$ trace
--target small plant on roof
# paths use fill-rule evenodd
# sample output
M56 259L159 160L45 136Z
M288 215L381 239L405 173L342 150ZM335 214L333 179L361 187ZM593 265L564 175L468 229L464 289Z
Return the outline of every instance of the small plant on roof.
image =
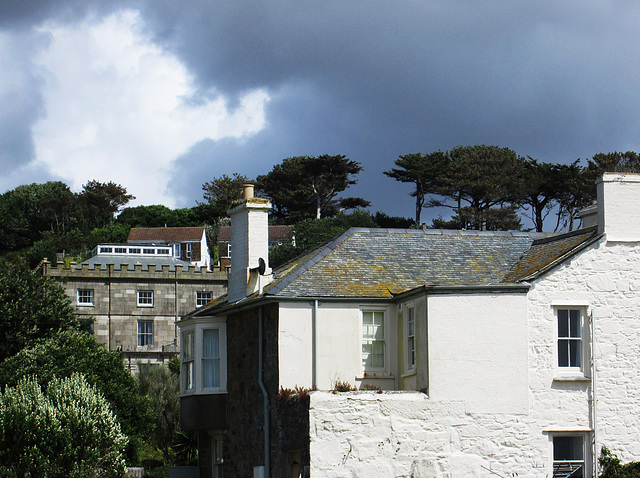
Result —
M342 392L355 391L357 390L355 386L351 385L350 383L346 381L337 380L333 382L332 391L337 392Z
M378 386L371 384L365 384L362 388L362 390L369 391L375 391L382 392L381 388Z
M281 387L277 395L277 400L282 402L286 400L292 395L297 394L296 390L289 388L285 388Z

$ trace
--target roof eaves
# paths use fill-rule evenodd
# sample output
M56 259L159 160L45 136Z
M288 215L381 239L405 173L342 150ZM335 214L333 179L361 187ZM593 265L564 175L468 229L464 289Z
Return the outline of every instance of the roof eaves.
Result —
M538 278L542 275L548 272L582 251L604 237L603 233L595 235L581 243L548 264L533 273L530 274L517 280L518 283L525 282L529 282Z

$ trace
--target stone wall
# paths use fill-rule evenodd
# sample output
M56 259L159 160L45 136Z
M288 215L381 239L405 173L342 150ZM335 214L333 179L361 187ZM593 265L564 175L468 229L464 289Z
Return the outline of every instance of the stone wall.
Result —
M153 362L154 358L163 361L166 357L175 355L179 349L175 324L176 319L196 309L196 292L211 291L215 299L226 292L227 277L225 273L190 267L183 270L181 266L171 271L167 265L157 269L153 264L143 270L141 264L129 269L126 265L90 268L86 266L78 269L46 264L45 274L58 279L69 297L80 318L93 319L94 333L98 341L115 350L120 350L134 363L134 354L146 362ZM154 325L153 345L138 346L138 320L152 320ZM80 288L94 290L94 306L77 304L77 292ZM138 290L153 290L153 306L138 306L137 295Z
M510 476L549 477L549 468L542 468L543 463L529 442L527 425L520 414L475 414L467 412L464 400L442 402L432 401L421 392L311 392L310 397L310 438L311 476L334 477L367 477L374 476L423 478L484 477L491 476L492 472L504 477Z

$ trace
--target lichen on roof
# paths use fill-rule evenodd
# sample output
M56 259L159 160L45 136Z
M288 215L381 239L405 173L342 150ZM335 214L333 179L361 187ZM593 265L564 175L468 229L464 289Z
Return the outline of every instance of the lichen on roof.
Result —
M266 293L280 297L345 297L386 298L420 286L473 286L506 284L505 277L534 241L547 236L546 234L526 233L426 230L352 228L334 241L314 251L283 270L277 271L278 280Z

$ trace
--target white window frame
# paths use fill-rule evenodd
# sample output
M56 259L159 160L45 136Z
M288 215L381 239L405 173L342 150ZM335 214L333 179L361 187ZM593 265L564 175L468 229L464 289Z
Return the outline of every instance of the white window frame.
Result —
M213 292L211 291L196 291L196 306L197 308L201 307L205 305L212 300L213 300Z
M408 373L416 371L416 336L415 331L416 323L415 304L405 304L404 323L405 349L405 371Z
M367 308L362 308L360 315L360 320L361 330L360 334L361 346L361 367L365 373L387 373L389 356L387 348L389 329L388 317L385 309ZM373 345L374 342L381 342L383 358L382 360L383 364L382 367L378 367L366 364L364 356L365 354L363 350L365 346L369 341ZM368 325L365 325L365 314L372 314L372 318L375 318L376 314L382 314L383 338L370 340L372 339L365 338L365 334L369 331L367 329Z
M550 434L551 450L551 457L552 467L551 476L555 478L563 478L569 476L580 476L578 475L568 475L569 470L568 466L573 465L582 464L583 478L592 478L592 465L590 436L588 432L570 431L565 432L555 432ZM556 460L555 449L556 445L555 438L579 438L582 442L582 459L560 459Z
M77 289L77 305L80 307L93 307L95 298L94 289Z
M187 259L191 259L192 255L192 244L188 242L188 243L185 244L185 255Z
M154 333L155 329L153 320L138 320L137 325L137 346L154 346ZM150 331L146 328L150 324ZM141 326L145 329L141 331ZM144 338L146 340L141 340Z
M588 334L587 309L585 306L575 305L554 305L555 351L555 366L559 376L565 375L585 377L588 369L587 365L588 357ZM577 356L580 362L579 365L572 364L571 343L577 343L580 349ZM572 318L574 311L579 314L579 321L577 333ZM567 365L561 365L561 361L566 355ZM566 321L567 329L560 323ZM566 353L561 350L566 348ZM560 317L566 313L566 317Z
M183 393L192 393L195 389L195 332L194 328L189 330L185 330L181 334L181 388Z
M137 290L137 307L154 307L154 290Z
M189 327L184 327L181 333L181 394L208 394L227 393L227 367L226 324L223 319L214 319L214 322L195 324ZM218 386L212 387L204 387L204 383L203 360L208 360L209 358L203 356L203 346L204 330L217 329L219 343L217 360L219 364L219 382ZM187 334L192 334L193 344L193 355L191 358L186 354L185 343ZM192 384L192 388L188 388L189 384L188 381L190 370L193 378Z

